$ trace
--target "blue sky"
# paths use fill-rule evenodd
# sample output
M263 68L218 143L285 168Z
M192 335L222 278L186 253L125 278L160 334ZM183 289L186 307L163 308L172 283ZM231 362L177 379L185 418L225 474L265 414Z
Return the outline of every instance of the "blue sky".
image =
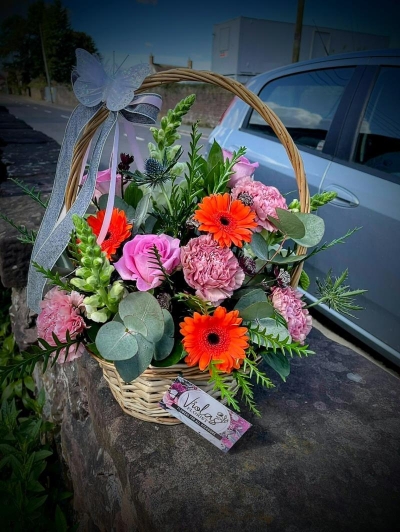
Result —
M202 0L198 2L179 0L111 0L103 3L99 0L62 0L69 11L72 25L75 30L85 31L93 37L101 54L106 58L111 58L115 50L117 62L121 62L129 52L130 56L124 66L129 66L138 62L147 61L150 53L154 54L156 62L186 67L188 56L193 60L193 67L197 69L211 69L211 52L213 25L240 16L259 18L288 22L294 22L296 16L297 0ZM400 2L396 0L305 0L305 7L303 23L320 27L331 27L345 30L387 35L391 36L391 47L400 47ZM5 0L6 7L11 4L29 4L29 0Z
M259 18L288 22L295 22L297 6L297 0L205 0L193 3L181 0L117 0L113 2L102 3L97 0L64 0L64 4L69 8L73 28L91 34L104 57L111 57L114 49L118 63L129 53L129 64L148 60L148 56L152 52L157 62L185 67L189 56L193 61L193 67L197 69L209 69L211 65L211 53L213 25L240 16ZM390 35L392 44L400 47L400 3L395 0L376 0L372 2L367 0L306 0L303 23L323 27L334 27L345 30Z

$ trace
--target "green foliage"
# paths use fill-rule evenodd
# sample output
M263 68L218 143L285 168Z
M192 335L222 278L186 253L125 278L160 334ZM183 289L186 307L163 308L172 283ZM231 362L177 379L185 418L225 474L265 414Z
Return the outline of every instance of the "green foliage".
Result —
M226 374L219 371L216 366L219 362L215 360L210 362L209 368L211 376L209 383L213 385L213 390L220 392L221 396L221 401L225 400L228 407L230 407L239 412L240 410L239 404L233 392L229 387L226 382Z
M299 282L299 286L304 290L306 291L309 288L310 284L310 280L308 274L303 270L302 269L300 276Z
M273 369L275 370L284 382L286 382L286 379L290 373L290 362L288 358L284 354L280 352L272 352L268 351L266 352L261 352L260 354L265 362Z
M126 382L131 382L147 369L153 358L159 361L166 359L173 349L175 342L174 338L175 328L171 314L166 310L161 308L156 298L147 292L135 292L130 294L119 303L117 319L103 325L98 331L95 342L100 355L104 358L113 361L122 379Z
M73 215L73 221L75 228L77 237L80 241L78 247L81 255L80 260L80 267L75 271L76 276L69 282L83 292L93 293L93 295L85 298L84 303L86 306L87 317L96 322L104 322L117 312L118 304L122 298L123 292L123 286L120 281L116 281L110 286L111 275L114 269L97 243L96 238L91 228L84 219L82 219L77 215Z
M9 180L18 186L24 193L30 197L42 207L46 210L48 202L43 200L41 197L41 194L36 185L32 187L28 187L23 181L15 178L9 178Z
M347 231L346 234L338 238L333 240L329 243L325 243L313 249L305 258L305 260L308 259L318 253L325 250L330 248L338 244L344 244L347 238L362 228L356 227L352 229Z
M256 325L252 324L248 326L249 333L252 341L256 343L260 346L268 346L275 353L280 350L284 355L286 351L291 356L295 355L302 356L307 356L314 353L313 351L309 350L307 345L302 345L297 342L292 342L292 341L288 333L286 338L281 339L279 334L274 335L273 333L269 334L266 328L260 324Z
M10 225L16 229L20 234L17 239L23 243L30 244L34 244L36 238L37 232L33 230L29 230L24 226L26 225L18 225L13 222L9 217L1 213L0 214L0 218L7 222Z
M355 318L355 316L349 311L354 310L362 310L363 307L354 304L354 297L368 291L364 289L350 290L350 286L342 284L346 281L348 275L348 270L346 269L339 277L335 278L332 277L332 272L330 269L324 281L316 280L319 297L318 301L312 304L308 305L307 309L318 304L324 303L334 310L345 315Z
M44 268L37 263L33 261L32 264L36 270L42 274L45 277L50 280L52 285L58 286L62 290L69 292L71 292L72 288L70 284L66 281L62 280L58 272L53 273L52 271Z
M324 221L319 217L315 215L289 211L284 209L277 208L276 211L278 219L268 215L268 220L280 230L284 234L286 238L290 238L300 245L306 247L311 247L316 245L319 243L323 236L325 228Z
M325 205L333 200L337 197L337 193L333 191L327 191L316 194L310 198L310 208L311 212L316 210L320 207ZM290 204L288 208L295 211L300 211L300 204L299 200L295 199Z

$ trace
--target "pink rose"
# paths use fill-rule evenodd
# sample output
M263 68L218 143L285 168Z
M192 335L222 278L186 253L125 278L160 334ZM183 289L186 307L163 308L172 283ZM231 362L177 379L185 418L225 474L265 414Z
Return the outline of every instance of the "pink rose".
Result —
M52 333L54 333L60 341L67 341L66 334L68 332L72 340L77 338L83 331L86 327L85 321L80 313L84 309L83 302L84 296L75 291L69 293L61 290L56 286L46 294L44 299L40 305L42 309L37 319L37 325L38 337L44 339L52 346L56 345L53 338ZM60 363L69 362L81 356L85 350L83 344L74 345L69 349L67 358L65 360L66 348L62 349L56 362Z
M101 195L108 194L109 192L111 177L111 168L101 171L97 172L96 186L94 196L98 201ZM116 189L115 191L117 196L122 197L121 185L122 187L122 178L120 174L116 174ZM81 185L85 182L87 178L87 173L82 178Z
M230 177L228 184L229 187L232 188L244 177L250 177L254 174L255 169L259 167L259 162L251 163L245 156L241 156L238 161L233 167L234 173ZM231 160L233 153L227 150L222 149L223 155L224 160L227 159Z
M277 218L276 208L287 209L286 200L279 191L275 187L265 185L261 182L252 180L250 177L244 177L231 191L232 198L241 200L253 210L256 214L255 220L258 225L254 232L261 232L263 228L271 232L276 232L277 228L271 224L267 217L270 216Z
M302 296L301 292L289 287L272 287L272 303L274 307L284 318L288 325L288 330L293 340L303 344L312 327L312 319L308 310L304 308L305 303L301 298Z
M211 235L207 234L190 240L187 245L181 248L181 259L184 277L188 285L196 290L196 295L201 298L215 305L219 305L222 301L233 294L234 290L238 289L243 283L245 276L244 272L240 267L237 259L229 248L221 248Z
M162 265L167 274L172 273L180 264L180 240L164 234L158 235L147 234L149 235L137 235L130 241L126 243L123 249L123 254L120 260L113 264L123 280L136 280L138 291L147 291L160 285L164 279L164 275L155 262L154 246L156 246L159 254Z

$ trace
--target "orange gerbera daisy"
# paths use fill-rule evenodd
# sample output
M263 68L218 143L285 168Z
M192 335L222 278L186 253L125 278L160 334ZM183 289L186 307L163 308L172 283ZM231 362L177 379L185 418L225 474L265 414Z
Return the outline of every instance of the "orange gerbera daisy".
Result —
M243 241L250 242L252 235L251 229L257 227L257 223L254 221L256 216L249 206L245 206L240 200L232 200L230 194L227 193L223 194L214 194L203 199L194 215L194 219L201 223L199 230L209 232L221 247L229 247L233 244L239 247L243 247Z
M245 357L245 350L249 345L247 336L248 330L246 327L239 327L242 321L237 310L228 312L224 307L218 306L212 315L202 315L196 312L194 313L193 317L186 317L180 324L180 331L184 338L182 341L184 347L188 354L184 361L190 366L198 365L201 371L206 369L212 360L221 361L216 367L223 372L230 373L233 368L239 369L240 365Z
M109 260L113 254L115 254L120 245L131 235L132 224L128 224L125 212L114 207L112 214L110 224L105 238L101 245L101 248L106 254ZM99 236L100 232L105 215L105 210L100 210L94 215L88 216L87 221L88 225L92 228L94 235Z

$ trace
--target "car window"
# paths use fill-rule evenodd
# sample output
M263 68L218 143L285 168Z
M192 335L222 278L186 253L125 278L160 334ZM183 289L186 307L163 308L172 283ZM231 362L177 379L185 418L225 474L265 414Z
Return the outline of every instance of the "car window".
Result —
M359 132L354 157L354 162L359 163L368 167L400 177L400 68L392 67L383 67L380 71L376 82L371 94Z
M280 118L296 144L318 150L322 150L329 129L343 93L355 69L351 66L346 68L324 69L282 77L267 84L261 91L259 96ZM275 136L272 130L255 110L249 118L248 128L269 135Z

